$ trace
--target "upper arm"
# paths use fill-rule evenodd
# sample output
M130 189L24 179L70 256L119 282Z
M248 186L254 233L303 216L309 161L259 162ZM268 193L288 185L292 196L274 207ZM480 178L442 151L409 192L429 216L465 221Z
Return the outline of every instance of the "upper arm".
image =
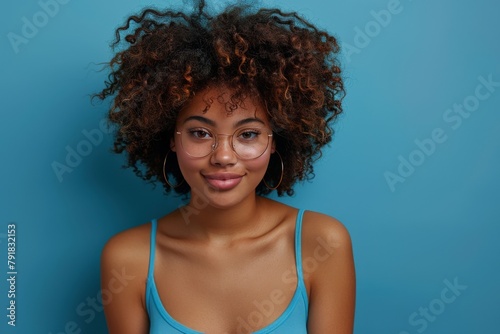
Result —
M308 219L311 223L307 229L307 241L305 241L305 255L312 256L317 260L318 266L309 276L310 284L310 295L308 329L308 333L315 334L333 333L338 334L352 334L354 325L355 295L356 285L355 272L351 241L348 231L340 222L333 218L315 213L310 213Z
M144 256L149 256L149 251L145 255L143 250L137 248L125 232L114 237L109 240L102 251L101 260L101 284L102 298L109 334L146 334L149 330L149 321L144 302L145 289L145 285L147 274L147 268L142 263L148 263L147 258L144 262Z

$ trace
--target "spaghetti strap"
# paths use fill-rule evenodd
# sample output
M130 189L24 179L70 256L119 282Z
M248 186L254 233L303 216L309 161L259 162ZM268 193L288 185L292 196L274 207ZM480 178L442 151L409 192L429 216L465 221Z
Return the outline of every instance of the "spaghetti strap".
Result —
M305 211L304 209L299 209L296 220L295 233L295 253L297 277L297 292L301 295L304 302L305 314L308 314L308 308L309 304L308 299L303 273L302 256L302 225L303 215Z
M148 269L148 273L146 287L146 305L148 313L150 312L150 302L152 297L151 294L151 290L154 285L154 269L155 251L157 222L156 219L152 219L151 222L150 245L149 264Z
M152 218L151 222L151 226L150 247L149 263L148 274L148 279L153 279L154 273L154 269L155 249L156 240L157 220Z
M304 278L303 279L302 257L301 234L302 236L302 220L305 209L300 209L298 212L296 220L295 233L295 253L296 265L298 280L299 282L303 282Z

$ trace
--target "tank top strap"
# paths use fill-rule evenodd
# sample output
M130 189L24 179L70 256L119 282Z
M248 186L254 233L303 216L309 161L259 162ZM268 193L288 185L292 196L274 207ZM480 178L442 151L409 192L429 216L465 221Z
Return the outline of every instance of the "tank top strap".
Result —
M150 315L151 313L150 305L152 297L151 294L153 293L152 290L155 289L154 278L154 269L156 238L157 223L156 219L151 219L150 245L149 264L148 269L148 273L146 285L146 307Z
M297 276L299 284L304 284L303 270L302 263L302 244L301 240L302 232L302 222L303 216L305 209L299 209L296 220L295 233L295 256L296 262Z
M157 221L156 219L152 219L151 222L150 246L149 264L148 271L148 280L153 279L154 273L154 267L156 239Z

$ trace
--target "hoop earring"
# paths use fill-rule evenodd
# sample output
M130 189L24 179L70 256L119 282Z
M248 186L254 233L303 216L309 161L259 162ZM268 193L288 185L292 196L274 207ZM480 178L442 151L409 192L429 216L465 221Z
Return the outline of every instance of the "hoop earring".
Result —
M281 184L283 179L284 173L284 167L283 160L281 156L277 150L276 149L275 154L276 152L280 160L281 168L281 172L278 184L276 186L272 187L271 188L265 180L265 178L262 179L263 182L266 187L271 191L277 189Z
M180 186L184 183L184 180L182 180L179 184L175 185L175 186L171 184L168 180L165 169L166 167L166 163L168 156L171 151L169 150L166 155L164 159L163 166L163 176L165 181L170 187L174 189Z

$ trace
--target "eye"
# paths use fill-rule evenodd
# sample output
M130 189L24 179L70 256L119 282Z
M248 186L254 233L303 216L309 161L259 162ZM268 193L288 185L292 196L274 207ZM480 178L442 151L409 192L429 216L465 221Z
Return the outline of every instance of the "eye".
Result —
M188 131L190 132L189 133L192 138L199 139L211 139L212 137L212 135L208 130L204 129L192 129Z
M239 133L238 137L244 140L250 141L251 140L255 140L261 133L261 131L254 129L247 129L249 130L244 130Z

